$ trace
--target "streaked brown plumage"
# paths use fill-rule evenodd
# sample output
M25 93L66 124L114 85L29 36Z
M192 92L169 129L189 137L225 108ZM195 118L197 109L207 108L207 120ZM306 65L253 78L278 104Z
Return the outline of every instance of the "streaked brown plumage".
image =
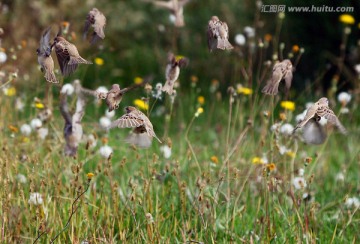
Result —
M146 115L141 112L134 107L130 106L125 107L126 113L118 119L113 122L112 123L109 127L109 129L116 127L121 128L135 128L136 130L135 134L136 133L146 133L149 137L154 137L161 143L160 139L157 137L153 129L153 125L152 124Z
M59 83L54 73L54 62L51 56L50 35L51 27L50 27L45 30L45 31L40 40L40 45L38 49L37 48L38 63L40 64L42 72L44 72L44 76L47 81L53 83Z
M271 79L270 79L262 90L263 93L269 95L276 95L278 92L278 88L281 81L283 79L285 80L286 94L287 96L290 89L292 81L293 75L293 67L291 61L288 59L286 59L281 62L275 64L272 71L272 75Z
M227 49L233 49L233 47L228 40L229 36L229 32L228 27L226 23L219 20L220 19L216 16L212 16L208 23L207 37L208 45L210 52L217 48L218 49L226 50Z
M185 26L184 18L183 13L183 6L189 2L189 0L171 0L169 1L153 1L152 3L156 5L157 6L167 8L175 17L175 26L177 27L181 27Z
M332 110L329 107L329 102L327 98L323 97L307 110L305 117L299 124L295 127L294 132L299 128L301 128L306 124L307 124L310 119L314 118L318 121L322 118L324 118L328 120L328 122L334 125L339 129L341 133L346 134L346 130Z
M80 64L92 64L92 62L90 62L81 57L75 45L69 42L63 37L59 34L54 38L54 41L53 46L55 46L55 50L58 61L61 71L64 76L67 76L74 72L77 68L79 63Z
M106 23L106 18L103 13L98 10L97 8L92 8L94 9L90 10L87 16L85 23L83 37L85 40L90 27L91 25L94 29L94 32L92 33L91 44L95 44L100 38L103 39L105 38L104 30Z
M162 91L166 92L170 95L172 95L174 85L179 76L180 72L180 68L186 67L190 61L186 58L181 58L180 60L176 60L176 58L173 53L169 53L168 56L168 62L165 75L166 81L163 87L162 86Z

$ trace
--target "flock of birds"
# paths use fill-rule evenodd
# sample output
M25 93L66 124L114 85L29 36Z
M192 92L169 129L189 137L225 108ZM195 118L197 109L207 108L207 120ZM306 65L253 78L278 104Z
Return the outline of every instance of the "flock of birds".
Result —
M65 154L71 156L76 156L78 146L82 137L83 132L81 124L81 120L84 114L84 109L85 105L84 94L91 95L99 99L104 99L110 111L118 109L123 96L127 92L144 85L148 83L147 79L141 84L131 86L123 89L117 84L113 84L111 89L106 93L92 90L82 87L79 81L74 82L75 91L78 97L74 114L70 114L67 104L67 94L60 94L60 111L65 121L64 134L66 142L65 149ZM54 72L54 62L51 56L52 51L54 48L62 76L67 76L75 72L79 64L93 64L81 57L75 45L66 40L62 35L61 27L52 44L50 40L51 28L49 28L44 31L40 41L40 46L37 50L38 60L46 80L52 83L59 83ZM327 98L322 98L308 109L304 119L294 128L293 134L298 128L303 128L303 133L308 143L317 144L321 143L326 134L319 122L321 118L326 118L329 122L337 127L342 133L346 133L345 129L329 106L329 102ZM108 129L115 128L133 128L129 141L138 146L147 145L143 147L148 147L151 145L151 140L154 136L161 144L161 140L156 136L152 124L147 116L136 108L128 105L125 109L126 113L118 119L111 123ZM265 86L262 91L265 95L278 95L278 87L283 79L285 82L285 91L287 96L291 86L293 75L293 67L289 58L274 64L271 77ZM227 24L219 19L217 16L212 16L208 23L207 36L209 52L211 52L216 49L225 50L230 50L234 48L229 41L229 30ZM93 8L88 14L85 22L83 38L86 39L91 25L94 30L90 42L91 44L95 44L99 40L105 38L104 30L106 23L106 17L97 8ZM174 92L173 87L180 74L180 69L187 66L190 61L186 58L177 59L174 54L169 53L165 74L166 81L161 90L171 95ZM171 0L167 1L152 1L156 6L165 7L175 16L175 26L180 27L184 26L183 7L190 0ZM149 143L143 143L148 140Z

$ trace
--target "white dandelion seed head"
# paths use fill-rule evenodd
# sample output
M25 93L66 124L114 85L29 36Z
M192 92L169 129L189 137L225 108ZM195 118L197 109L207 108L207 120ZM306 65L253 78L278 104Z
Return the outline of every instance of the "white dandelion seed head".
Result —
M237 34L235 37L235 43L240 46L241 46L245 45L246 41L246 39L244 35L242 34Z
M302 177L304 176L304 174L305 170L302 168L301 167L298 171L298 175Z
M345 105L349 103L350 102L352 97L351 94L350 94L346 92L342 92L338 94L337 98L339 102Z
M101 128L106 129L111 125L111 120L107 117L101 117L99 121L100 125Z
M340 109L340 113L343 114L348 114L350 112L349 108L345 107L343 107Z
M5 52L1 51L0 52L0 62L1 64L6 62L7 58L7 54Z
M37 130L37 134L39 138L44 140L47 136L48 134L48 128L41 128Z
M64 84L61 89L61 93L64 94L68 95L72 95L74 91L74 86L72 84L68 83L66 84Z
M109 158L113 151L113 150L110 146L106 145L105 145L103 146L99 149L99 151L100 155L104 158L107 159Z
M99 93L108 93L108 89L104 86L101 86L99 87L95 90Z
M270 131L276 131L280 129L281 125L280 123L276 123L272 125L270 129L272 130Z
M338 181L344 181L345 180L345 176L343 172L340 172L335 175L335 180Z
M307 186L306 180L302 177L296 177L292 180L294 181L292 182L295 189L298 190L308 187Z
M42 125L42 121L40 119L36 118L32 119L34 120L31 120L30 124L32 129L35 130L39 129Z
M169 20L171 23L175 23L176 19L176 16L174 14L170 14L169 16Z
M34 205L39 205L43 204L43 199L40 193L30 193L30 199L28 201L29 204Z
M255 29L253 27L247 26L245 27L244 28L244 32L247 36L247 37L251 38L255 36Z
M19 97L17 97L15 101L15 109L19 111L23 111L23 110L25 106L25 105L21 98Z
M356 197L350 197L352 198L347 198L345 202L345 207L348 208L356 208L360 207L360 202L358 198Z
M30 125L26 124L23 124L20 128L21 133L25 136L29 136L30 135L32 130Z
M286 149L286 146L282 145L279 147L279 152L282 156L283 155L287 152L289 151L287 147Z
M291 135L294 129L293 125L289 124L290 123L286 123L282 125L280 129L280 133L281 133L285 135Z
M109 113L108 109L106 109L105 114L106 117L110 119L114 117L115 115L115 110L113 110L110 112Z
M160 149L160 150L163 154L164 158L165 158L167 159L171 157L172 152L171 148L167 145L163 145L165 146L161 146Z
M17 173L16 178L19 183L25 184L27 181L26 177L24 177L26 176L22 174L18 174Z

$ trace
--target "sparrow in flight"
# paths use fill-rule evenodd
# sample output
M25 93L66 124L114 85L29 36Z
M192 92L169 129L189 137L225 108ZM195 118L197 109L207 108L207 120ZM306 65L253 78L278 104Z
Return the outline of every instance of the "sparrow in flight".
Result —
M190 61L186 58L182 58L178 60L176 60L176 58L173 53L169 53L168 56L168 63L166 69L165 75L166 81L163 87L162 86L162 91L166 92L170 95L172 95L174 85L179 76L180 72L180 68L186 67Z
M171 0L169 1L153 1L152 3L156 5L157 6L167 8L175 17L175 26L177 27L181 27L185 26L183 12L183 6L189 2L189 0Z
M113 122L112 123L109 127L109 129L116 127L121 128L134 128L134 133L140 134L145 133L150 137L155 137L161 144L162 142L161 141L156 135L154 131L152 123L150 121L146 115L134 107L128 105L125 109L126 113L118 119Z
M97 8L92 8L94 9L90 10L87 16L85 23L83 35L83 39L86 39L86 37L90 27L91 25L94 29L94 30L92 34L92 38L90 42L91 44L95 44L100 38L103 39L105 38L104 30L106 23L106 18L103 13L98 10Z
M219 20L220 19L216 16L212 16L208 23L207 37L208 43L208 47L210 51L210 52L217 48L218 49L223 49L221 50L229 49L233 49L233 47L228 40L229 36L229 32L228 27L226 23Z
M51 46L55 46L55 51L61 71L63 75L63 76L67 76L74 72L77 68L79 63L80 64L93 64L81 57L75 45L69 42L63 37L61 36L60 31L57 36L54 38L54 42Z
M50 27L45 30L40 40L40 45L38 49L37 48L38 63L39 63L41 67L41 71L44 72L44 76L47 81L53 83L59 83L54 73L54 62L51 56L50 35L51 27Z
M276 63L273 68L272 72L272 76L265 86L262 90L263 93L269 95L276 95L278 92L278 88L280 83L284 78L285 82L286 92L287 95L289 91L291 86L293 75L293 67L291 61L288 59L286 59L281 62Z
M346 130L332 110L329 107L329 102L327 98L325 97L322 98L321 98L313 105L307 110L305 117L295 128L293 132L294 133L297 129L301 128L307 124L312 118L315 118L317 122L318 121L322 118L326 118L328 122L334 125L339 129L341 133L346 134Z

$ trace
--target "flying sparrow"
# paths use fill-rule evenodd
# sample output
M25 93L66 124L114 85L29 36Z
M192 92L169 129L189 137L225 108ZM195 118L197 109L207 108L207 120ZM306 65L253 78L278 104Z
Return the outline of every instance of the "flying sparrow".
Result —
M167 8L175 17L175 26L178 27L182 27L186 24L184 22L183 9L184 5L188 3L191 0L171 0L167 1L155 1L151 3L153 3L157 6Z
M181 58L180 60L176 60L176 58L172 53L168 53L168 62L165 75L166 81L163 87L162 86L162 91L166 92L170 95L172 95L173 91L173 87L175 83L175 82L178 78L180 73L180 68L182 68L188 65L189 61L187 58Z
M39 63L41 67L41 71L44 72L44 76L47 81L53 83L59 83L54 73L54 62L51 56L50 35L51 27L50 27L45 30L45 31L40 40L40 45L38 49L37 48L38 63Z
M91 25L94 29L94 31L92 35L91 44L95 44L100 38L103 39L105 38L104 30L106 23L106 18L103 13L98 10L97 8L92 8L94 9L90 10L87 16L85 23L83 35L83 39L86 39L86 37L90 27Z
M302 135L302 136L304 140L307 144L319 145L324 143L327 137L327 134L325 129L319 122L316 118L312 118L303 126Z
M229 49L233 49L233 47L228 40L229 36L229 32L228 27L226 23L219 20L220 19L216 16L212 16L211 20L209 20L208 25L207 35L208 45L210 52L217 48L222 50Z
M293 76L292 71L293 73L293 67L291 61L288 59L286 59L281 62L276 63L273 68L272 72L272 76L265 86L262 90L263 93L269 95L276 95L278 92L278 88L281 81L283 79L285 80L286 92L287 95L291 86Z
M67 102L67 94L60 94L60 111L65 121L64 131L64 135L66 143L64 152L66 156L76 157L78 146L82 138L83 133L83 129L81 123L81 121L85 112L85 102L84 98L81 93L78 93L76 105L76 109L73 115L69 112Z
M118 119L113 122L112 123L109 127L109 129L116 127L121 128L135 128L133 132L139 134L146 133L150 138L154 137L161 143L160 139L157 137L153 129L153 125L145 114L138 110L134 107L130 106L125 107L126 113Z
M323 118L327 119L330 123L334 125L339 129L341 133L346 134L346 130L332 110L329 107L329 102L327 98L323 97L308 109L306 113L305 117L295 128L293 132L294 133L298 128L302 128L304 126L308 123L310 119L315 118L316 121L318 121L322 118Z
M51 46L55 46L55 50L59 65L63 76L67 76L74 72L77 68L78 64L93 64L80 56L78 51L75 45L69 42L63 37L61 36L60 31L57 36L54 38L54 42Z

